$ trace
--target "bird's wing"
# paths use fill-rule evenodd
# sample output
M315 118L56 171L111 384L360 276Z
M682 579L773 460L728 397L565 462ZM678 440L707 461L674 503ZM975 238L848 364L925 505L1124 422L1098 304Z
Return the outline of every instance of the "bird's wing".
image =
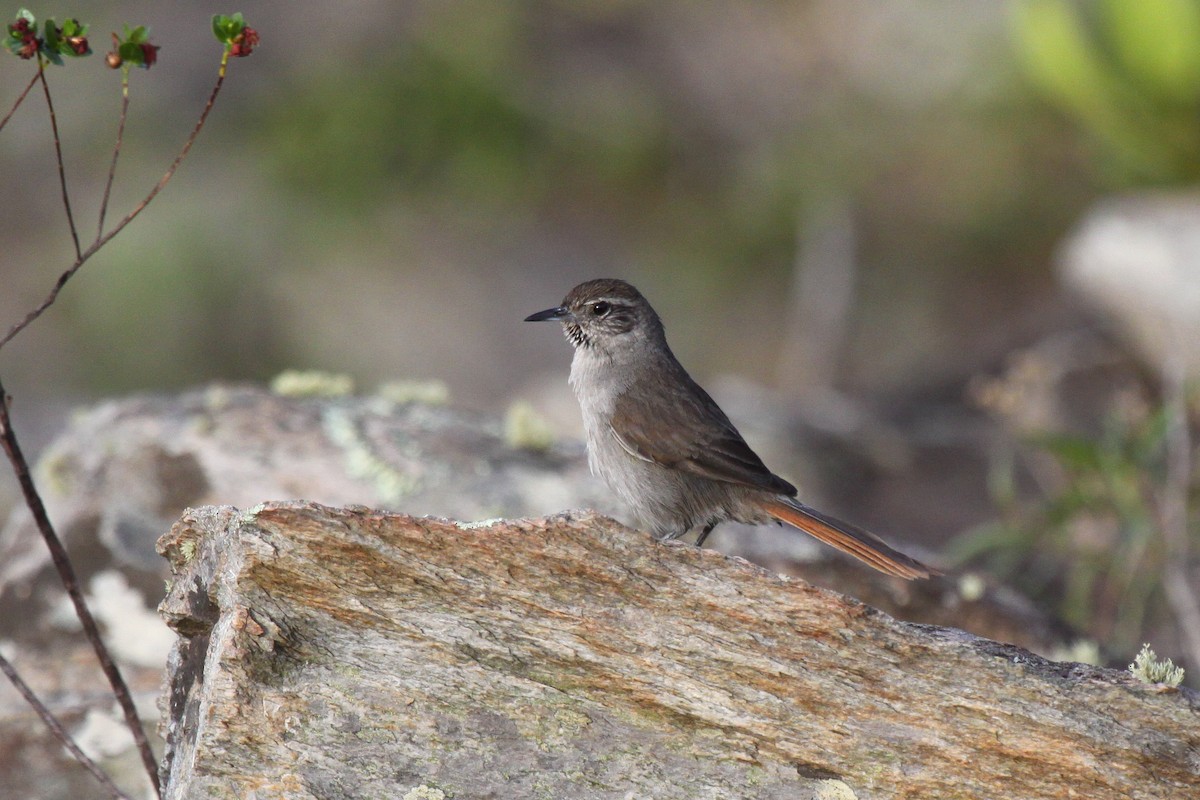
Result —
M690 391L677 391L669 394L632 390L623 394L616 400L611 426L612 433L623 449L638 458L706 478L792 496L796 494L795 487L772 473L746 443L738 431L709 395L681 370L674 378L689 385Z

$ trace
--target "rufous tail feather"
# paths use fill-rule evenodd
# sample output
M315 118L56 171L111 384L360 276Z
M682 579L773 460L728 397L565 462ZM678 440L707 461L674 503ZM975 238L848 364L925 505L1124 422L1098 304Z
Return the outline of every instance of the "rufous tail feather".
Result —
M894 549L871 533L827 515L792 499L780 497L766 503L765 509L772 517L795 527L819 540L852 556L881 572L907 579L925 578L942 573Z

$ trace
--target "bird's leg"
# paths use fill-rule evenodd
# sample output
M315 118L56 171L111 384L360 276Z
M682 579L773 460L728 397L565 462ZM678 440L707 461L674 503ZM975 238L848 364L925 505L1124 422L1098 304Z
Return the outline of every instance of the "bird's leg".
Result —
M662 542L679 540L696 529L695 525L690 526L685 523L678 526L669 528L657 528L654 532L655 538Z
M717 522L713 521L708 523L707 523L697 537L695 543L696 547L702 547L706 539L715 527Z

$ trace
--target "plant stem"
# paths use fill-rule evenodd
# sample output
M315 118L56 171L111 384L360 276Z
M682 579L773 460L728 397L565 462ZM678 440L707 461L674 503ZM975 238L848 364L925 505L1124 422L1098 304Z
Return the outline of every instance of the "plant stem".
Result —
M34 709L46 726L80 764L92 774L114 800L130 800L127 794L122 793L103 770L83 752L58 720L23 680L9 661L0 653L0 670L5 674L16 689Z
M126 66L122 72L122 100L117 135L99 214L97 233L97 240L103 236L105 219L118 160L121 150L129 103L129 70Z
M224 52L222 58L217 79L195 128L178 155L165 174L142 201L107 233L99 236L89 248L78 254L74 263L61 274L49 293L38 306L31 311L20 321L12 326L0 340L0 349L47 310L55 302L60 291L88 259L120 232L141 213L170 180L193 145L215 103L225 78L228 53ZM59 161L60 177L62 174L62 160L60 155ZM65 176L62 180L65 201ZM72 234L75 235L75 229L72 221ZM76 236L76 245L78 249L78 240Z
M38 73L35 73L29 83L20 94L7 114L0 122L0 130L2 130L19 107L38 80Z
M53 527L32 478L29 466L22 452L11 423L8 396L0 382L0 442L9 460L22 491L27 506L45 542L61 581L73 605L85 633L112 688L156 792L161 795L156 761L136 711L130 691L104 643L95 620L86 604L75 572L65 548Z
M38 77L42 84L49 114L52 131L63 202L74 246L77 259L82 259L80 243L76 226L74 222L67 186L60 137L56 117L48 84L45 75L45 61L39 52L38 59Z

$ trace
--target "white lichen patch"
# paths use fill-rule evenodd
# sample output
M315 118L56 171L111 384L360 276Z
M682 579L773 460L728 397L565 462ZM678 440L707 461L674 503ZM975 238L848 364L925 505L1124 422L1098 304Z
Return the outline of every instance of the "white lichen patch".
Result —
M120 755L134 747L132 735L122 719L118 719L116 714L94 708L87 711L83 724L73 733L73 738L82 751L95 762Z
M204 393L204 404L206 409L210 412L219 412L224 410L230 405L233 395L228 386L216 384L208 387Z
M450 395L448 387L444 382L436 380L425 381L405 380L393 380L383 384L376 390L376 395L384 399L397 404L405 404L416 403L425 405L438 406L445 405L449 400Z
M271 380L270 389L274 394L291 397L342 397L351 395L355 389L351 376L314 370L286 370Z
M1170 658L1159 660L1148 644L1144 644L1142 649L1128 669L1133 676L1144 683L1153 684L1162 684L1172 687L1177 687L1182 681L1184 677L1184 668L1175 666Z
M475 530L489 528L499 524L503 524L506 520L502 518L491 518L489 519L474 521L454 521L455 526L463 530Z
M45 618L46 623L55 629L68 632L76 632L82 630L82 625L76 612L74 604L67 595L63 594L58 596L48 608Z
M72 455L63 448L51 448L35 467L38 483L44 495L48 492L56 496L68 496L75 488L78 468Z
M504 437L507 444L514 448L541 451L548 449L554 443L554 435L548 423L527 401L516 401L506 411L504 422Z
M194 539L187 539L180 543L180 553L184 564L190 563L194 559L198 549L198 542Z
M342 409L329 408L323 416L323 427L328 438L342 451L348 473L358 479L369 482L385 504L397 505L420 487L417 479L398 470L375 454L366 440L361 435L353 417Z
M824 779L819 781L814 788L813 800L857 800L857 795L845 782L835 779Z
M402 800L445 800L446 796L444 792L437 788L421 785L410 790L403 796Z
M970 602L974 602L980 600L983 596L986 590L986 585L983 579L977 573L966 573L959 578L958 585L958 591L963 600Z
M176 636L153 610L147 607L140 593L130 587L121 572L109 570L97 574L91 581L88 603L94 615L107 629L106 640L115 657L121 661L138 666L160 668L164 667L169 649L174 644Z

